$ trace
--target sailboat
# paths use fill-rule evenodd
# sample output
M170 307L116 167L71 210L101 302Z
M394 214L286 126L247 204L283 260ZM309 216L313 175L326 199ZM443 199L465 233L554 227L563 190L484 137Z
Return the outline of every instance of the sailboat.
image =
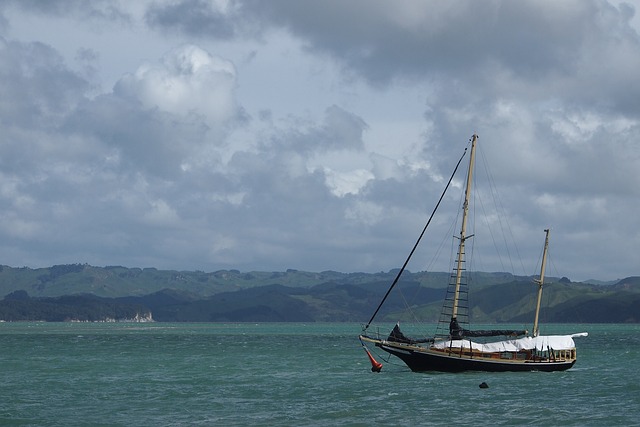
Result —
M466 152L461 157L431 216L409 256L369 321L363 328L359 338L372 363L372 371L379 372L383 365L374 359L367 346L371 345L400 359L413 371L419 372L432 371L451 372L474 371L564 371L576 364L577 356L574 338L588 336L586 332L568 335L539 335L539 316L549 241L550 229L545 229L545 239L539 278L534 279L538 286L536 307L532 333L525 330L470 330L468 308L462 296L466 294L465 275L465 242L474 235L467 235L467 223L477 140L475 133L470 140L471 146L462 213L462 218L456 258L436 333L433 337L417 339L406 337L397 323L388 336L371 333L368 329L387 297L398 281L418 245L446 192Z

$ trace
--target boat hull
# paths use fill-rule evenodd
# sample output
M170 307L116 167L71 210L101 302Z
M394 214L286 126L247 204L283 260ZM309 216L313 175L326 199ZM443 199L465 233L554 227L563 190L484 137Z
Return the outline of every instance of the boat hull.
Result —
M567 370L575 364L575 360L550 361L546 360L502 360L488 359L432 350L427 348L416 346L398 345L384 341L372 340L377 347L399 358L414 372L426 372L430 371L447 372L481 371L486 372L514 372L541 371L550 372Z

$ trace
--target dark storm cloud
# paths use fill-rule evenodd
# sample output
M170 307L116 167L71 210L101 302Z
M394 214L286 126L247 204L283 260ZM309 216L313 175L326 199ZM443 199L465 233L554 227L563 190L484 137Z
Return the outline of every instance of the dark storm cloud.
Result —
M90 1L78 0L5 0L3 7L16 7L27 12L45 15L64 17L69 17L76 16L82 19L89 19L97 22L106 20L107 21L122 22L126 23L130 22L130 16L120 8L120 6L109 0L94 0Z
M310 126L302 121L294 121L295 125L289 130L285 130L281 136L277 137L281 147L287 147L299 153L313 154L315 152L322 152L334 150L360 150L364 149L363 134L368 125L359 117L333 104L325 110L324 122ZM265 141L267 145L272 145L275 141Z
M227 14L219 10L213 2L204 0L186 0L169 4L154 4L150 6L146 13L145 18L149 25L162 31L167 30L172 31L176 31L195 36L203 36L227 39L234 37L236 33L234 25L234 17Z
M470 95L525 96L534 100L559 97L571 102L591 102L599 106L629 113L637 110L640 91L634 74L640 64L640 40L628 23L634 9L624 3L618 10L604 1L537 2L486 1L438 2L329 1L325 2L276 0L268 2L245 0L240 2L244 13L270 21L272 25L284 27L307 42L307 49L325 53L375 84L385 84L397 78L448 80L443 90L455 90L455 85L462 85Z

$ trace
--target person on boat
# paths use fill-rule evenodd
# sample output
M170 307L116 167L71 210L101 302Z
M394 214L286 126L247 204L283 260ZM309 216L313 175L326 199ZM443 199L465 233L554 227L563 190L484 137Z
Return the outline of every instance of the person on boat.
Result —
M463 330L460 326L458 322L456 317L452 317L451 319L450 326L450 335L452 340L457 340L462 339L463 335Z

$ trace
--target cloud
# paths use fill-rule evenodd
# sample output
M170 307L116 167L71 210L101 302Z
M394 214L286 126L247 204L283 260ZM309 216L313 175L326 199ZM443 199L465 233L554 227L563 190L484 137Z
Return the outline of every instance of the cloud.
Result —
M336 106L328 106L321 122L307 121L305 127L298 127L302 119L294 117L281 128L267 124L261 139L246 133L253 125L235 99L235 70L231 64L193 45L182 46L122 77L111 92L92 97L87 82L65 66L53 49L42 44L16 45L13 54L29 68L38 63L30 51L40 52L38 72L44 81L60 86L50 97L45 90L38 93L43 99L18 114L23 121L15 131L14 151L4 144L4 157L14 162L22 156L24 164L8 175L10 168L3 168L5 186L3 190L5 229L21 247L32 247L30 254L20 251L21 263L29 264L48 257L50 263L89 262L99 264L152 265L165 264L183 268L202 267L201 261L251 268L268 265L274 255L289 260L301 251L328 260L334 245L341 246L338 226L347 206L334 196L326 174L309 163L316 155L337 152L362 152L365 122L356 115ZM242 131L251 140L231 146L233 131ZM27 80L7 102L20 99L29 89ZM24 155L19 149L27 144L37 144L35 154ZM14 81L26 78L11 69L4 74ZM44 122L50 111L55 104L60 107L55 116ZM316 241L317 232L329 236L328 241ZM25 134L26 126L35 123L41 126ZM44 163L37 153L47 153ZM10 119L9 107L2 119ZM44 255L53 250L60 256ZM67 99L66 105L54 102Z
M116 84L112 93L85 100L67 121L65 129L95 138L115 151L114 155L118 162L128 168L143 167L148 172L160 177L175 179L183 172L198 166L205 159L219 159L230 131L247 119L235 99L236 76L233 65L193 45L184 45L168 52L159 62L144 64L134 73L124 75Z
M117 96L141 102L146 107L184 116L191 114L202 114L208 122L223 122L239 114L234 97L234 91L236 83L236 70L230 62L214 56L194 45L184 45L169 52L163 57L160 64L144 64L133 74L127 74L116 84L114 91Z
M506 97L514 91L536 97L567 97L571 100L590 100L609 107L625 109L639 98L635 92L618 101L619 89L630 87L640 59L637 34L629 24L634 10L624 3L618 8L599 1L577 1L554 3L528 1L515 3L507 1L487 2L466 1L453 4L432 1L424 2L402 1L392 3L363 1L337 2L302 2L276 1L266 2L246 0L241 2L243 12L284 28L306 41L308 50L326 54L375 84L385 84L404 77L414 80L446 80L471 92L490 93L492 97ZM623 79L612 79L611 71Z
M27 44L0 38L0 86L3 96L0 100L0 120L6 126L15 126L37 128L51 126L58 119L69 111L82 97L89 86L86 81L65 67L62 56L49 46L42 43L31 43Z
M67 17L72 16L82 20L90 20L97 23L101 23L105 21L125 23L129 22L131 18L117 3L107 0L99 0L88 2L81 0L51 1L25 0L9 0L4 2L6 7L15 7L27 12L49 16Z
M178 49L168 55L165 77L176 82L182 92L158 105L153 104L153 92L142 90L149 87L145 78L153 79L162 73L141 74L139 79L129 83L129 91L123 94L117 86L114 92L91 98L86 95L91 87L76 73L68 69L55 49L40 43L25 44L3 40L1 68L4 95L0 108L2 128L1 160L3 185L0 194L4 207L3 228L14 244L32 249L14 252L25 264L34 263L50 250L61 255L51 257L49 262L70 262L73 258L108 264L110 255L121 259L126 251L131 260L144 263L154 255L142 253L150 240L143 236L157 231L158 252L172 250L163 241L176 231L192 238L184 223L193 215L185 211L182 202L201 193L185 196L180 186L193 184L192 179L202 178L201 161L216 155L210 148L223 139L237 109L231 101L233 86L227 75L221 78L222 84L214 84L217 73L228 74L228 65L193 47ZM203 101L206 97L216 101L217 93L221 95L214 106ZM191 163L198 166L193 173L184 173ZM91 249L90 241L101 243ZM215 177L215 173L207 173L205 178Z
M605 278L636 271L631 248L639 242L631 222L637 209L640 149L633 144L640 122L637 76L640 46L633 6L598 1L552 2L465 1L457 3L401 1L219 1L180 0L137 2L4 2L0 7L0 91L0 225L0 254L9 264L38 266L69 262L184 268L384 270L398 266L424 223L472 132L480 135L477 171L500 189L502 208L509 218L525 259L536 258L541 229L553 228L553 252L560 275ZM428 242L441 248L439 236L453 234L443 219L456 218L458 197L448 194ZM478 184L489 226L501 227L488 207L492 192ZM432 265L428 248L411 269ZM491 240L479 226L477 246ZM612 267L607 269L593 261L597 255ZM132 40L126 49L116 48L119 40ZM486 258L488 269L502 267Z
M178 2L163 4L152 3L145 14L145 20L150 26L164 30L168 29L196 36L206 36L224 39L235 37L236 33L233 23L229 18L229 9L224 5L228 2L219 1L184 0Z

